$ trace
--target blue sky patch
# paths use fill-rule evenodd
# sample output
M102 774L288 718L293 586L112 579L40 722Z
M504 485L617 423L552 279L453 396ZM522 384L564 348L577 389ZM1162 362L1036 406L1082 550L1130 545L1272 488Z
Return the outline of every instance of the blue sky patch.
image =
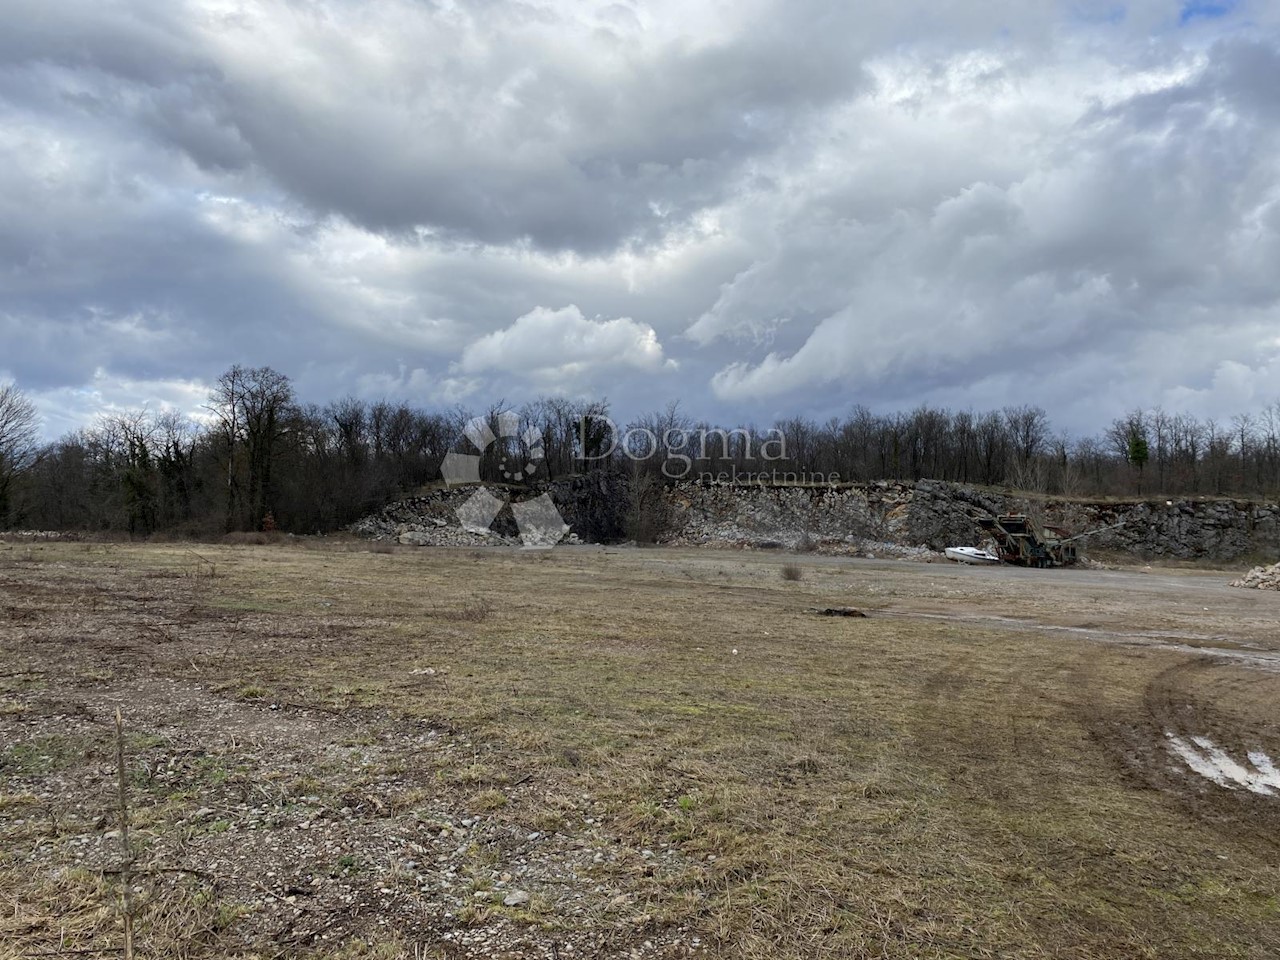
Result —
M1182 9L1179 22L1184 25L1195 19L1214 19L1222 17L1230 13L1238 4L1240 0L1187 0Z

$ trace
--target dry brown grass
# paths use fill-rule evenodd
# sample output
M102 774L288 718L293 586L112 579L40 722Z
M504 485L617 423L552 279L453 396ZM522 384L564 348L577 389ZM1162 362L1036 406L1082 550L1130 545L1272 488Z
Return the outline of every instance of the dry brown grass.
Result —
M493 611L493 603L482 597L468 597L453 605L447 605L432 604L424 611L425 615L433 619L449 622L455 622L478 623L485 622Z
M70 867L52 875L38 875L0 868L0 960L21 960L40 955L73 955L80 945L91 944L93 954L123 955L123 929L119 885L113 876L97 870ZM142 892L133 906L136 918L135 935L140 957L190 958L209 955L209 950L236 921L242 911L235 905L221 902L212 885L193 876L143 874L134 878Z
M1277 800L1219 790L1175 770L1161 738L1170 726L1280 756L1280 677L1203 656L1182 644L1222 637L1275 650L1276 597L1239 597L1198 573L1064 575L799 559L804 593L780 580L775 559L751 555L665 551L555 551L536 560L518 551L354 554L312 549L201 548L217 566L187 629L200 630L224 617L236 625L224 650L201 641L120 650L42 641L43 685L93 669L121 683L139 672L221 685L231 699L251 684L283 702L315 704L351 725L356 744L373 711L417 729L426 721L468 733L476 756L440 767L430 784L363 804L368 816L416 816L434 789L465 809L528 828L581 830L570 800L589 793L609 834L627 855L598 869L647 917L634 942L677 927L697 932L715 958L1137 957L1268 957L1277 955ZM94 582L120 590L195 590L194 583L146 575L186 565L181 548L113 546L95 554L58 544L0 571L45 604ZM50 945L63 881L19 865L34 841L29 829L6 832L0 879L7 933L29 947ZM204 932L190 956L235 927L241 901L224 894L201 913L187 900L209 891L189 877L168 890L139 926L139 941L168 956L170 923ZM114 945L110 886L89 875L69 888L69 944ZM14 775L0 762L0 798L22 812L48 772ZM0 620L5 657L33 659L31 626ZM660 880L647 872L643 849L677 849L682 867ZM812 603L860 606L867 620L808 616ZM352 952L418 941L391 916L384 946L347 942ZM24 681L5 692L37 705L42 695ZM319 769L309 789L341 790ZM476 923L502 913L476 906Z
M225 534L221 539L222 545L239 546L260 546L275 545L287 542L288 536L278 531L242 531Z

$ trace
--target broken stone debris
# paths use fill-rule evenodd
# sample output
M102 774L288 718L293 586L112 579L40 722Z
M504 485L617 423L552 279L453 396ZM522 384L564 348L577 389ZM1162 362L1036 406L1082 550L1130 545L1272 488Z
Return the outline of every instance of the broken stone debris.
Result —
M1232 587L1272 590L1280 591L1280 562L1269 566L1257 566L1243 577L1231 583Z

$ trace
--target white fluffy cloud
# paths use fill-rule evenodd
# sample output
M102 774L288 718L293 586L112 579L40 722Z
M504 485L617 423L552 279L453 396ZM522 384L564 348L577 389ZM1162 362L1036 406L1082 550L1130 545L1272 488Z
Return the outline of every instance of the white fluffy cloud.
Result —
M55 5L0 1L0 365L36 396L58 430L100 403L136 406L184 396L164 385L209 382L231 363L270 364L292 375L307 400L354 392L440 405L553 390L604 391L624 415L679 397L692 412L726 420L842 413L853 401L884 408L931 402L980 407L1037 401L1065 428L1092 429L1124 408L1163 402L1222 417L1277 395L1280 237L1280 7L1268 0L1213 4L1158 0L970 0L837 4L824 0L583 3L573 0L270 4L259 0L71 0Z
M196 381L168 380L136 381L110 375L99 369L85 384L39 392L33 395L42 415L44 431L49 435L58 436L75 430L103 416L121 414L139 409L139 397L146 397L145 406L157 413L172 411L199 414L209 395L211 385Z
M653 328L628 318L586 318L575 304L559 309L537 308L518 318L511 326L485 336L464 348L458 367L462 373L473 374L495 371L528 379L545 388L599 386L622 371L650 372L676 369L676 363L664 357L663 349Z

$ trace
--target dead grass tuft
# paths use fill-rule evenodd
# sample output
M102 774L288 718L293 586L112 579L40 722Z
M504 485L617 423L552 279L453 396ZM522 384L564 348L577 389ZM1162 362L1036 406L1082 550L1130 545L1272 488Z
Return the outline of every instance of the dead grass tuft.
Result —
M288 535L277 531L239 531L225 534L220 541L223 545L238 546L257 546L278 545L288 540Z
M121 907L113 879L104 873L83 868L70 868L46 875L0 869L0 945L0 958L86 954L103 955L123 953ZM144 871L134 878L140 889L133 907L136 918L134 930L141 957L193 958L210 955L243 913L243 907L222 900L212 885L194 876L177 874L149 874Z
M508 805L508 796L498 789L488 789L473 795L470 802L472 809L479 812L496 811Z
M482 623L488 620L494 609L491 602L483 598L472 597L455 606L433 605L426 610L426 615L434 619L449 622Z

